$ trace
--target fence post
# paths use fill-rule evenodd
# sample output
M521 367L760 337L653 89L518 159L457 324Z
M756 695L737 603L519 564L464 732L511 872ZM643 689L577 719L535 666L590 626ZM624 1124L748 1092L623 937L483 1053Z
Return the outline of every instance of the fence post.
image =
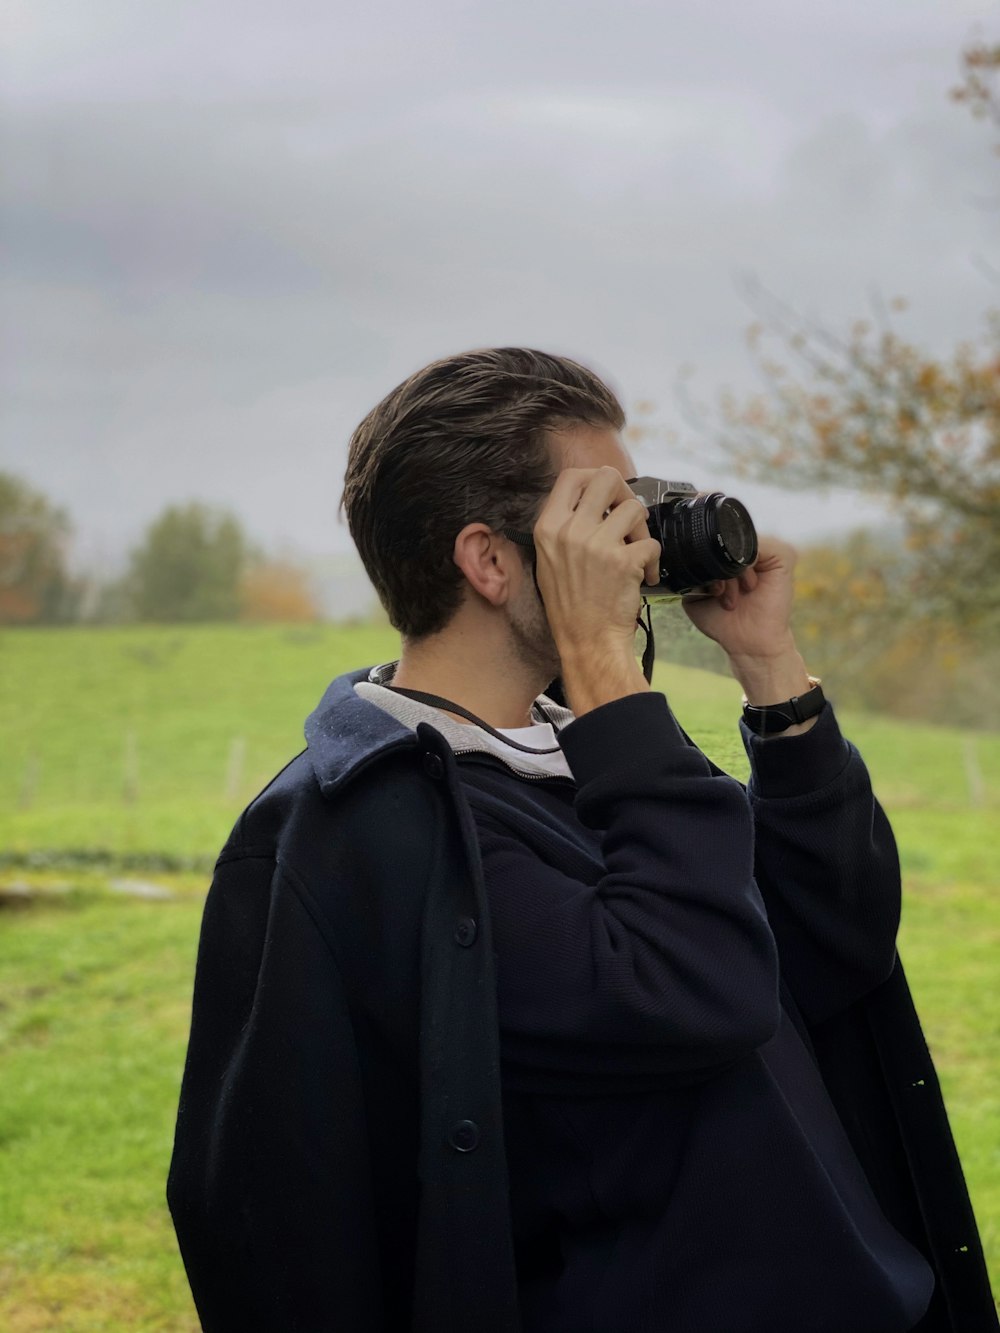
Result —
M970 804L974 807L980 807L984 804L985 794L985 786L978 757L975 737L970 736L963 739L963 756L965 772L969 793Z
M123 799L125 804L134 804L139 795L139 767L137 738L135 730L131 728L126 731L123 764Z
M31 751L26 761L19 799L19 808L26 809L32 807L37 790L40 772L40 762L36 751Z
M244 736L235 736L231 743L228 760L224 791L225 798L230 801L237 800L242 784L242 776L246 750L246 741Z

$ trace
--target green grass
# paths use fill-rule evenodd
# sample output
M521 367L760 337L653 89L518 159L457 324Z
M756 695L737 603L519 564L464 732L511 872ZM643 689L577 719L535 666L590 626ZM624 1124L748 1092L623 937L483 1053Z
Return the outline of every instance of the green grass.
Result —
M209 866L240 808L302 744L302 722L334 674L395 656L396 636L386 629L233 628L17 631L0 635L0 884L21 878L54 889L23 906L0 906L0 1327L13 1333L135 1333L147 1330L198 1330L163 1196L188 1025L191 983L207 868L163 879L176 893L169 901L138 901L108 892L108 871L85 861L98 856L113 873L137 858ZM994 890L1000 803L1000 737L844 715L842 729L860 746L897 833L907 883L900 950L938 1069L994 1277L1000 1290L1000 1029L994 966L1000 942L1000 899ZM680 667L663 666L657 677L687 730L719 764L743 778L747 763L736 728L740 692L733 681ZM139 755L130 800L126 800L126 746ZM233 785L234 738L245 756ZM44 868L22 868L33 855Z
M0 735L5 739L0 768L0 845L10 855L40 851L107 853L114 857L166 854L174 858L211 858L228 833L233 817L285 761L304 747L302 724L332 677L352 667L389 659L396 653L397 637L388 629L317 627L246 627L234 625L197 629L160 627L96 630L81 628L7 632L0 637ZM234 750L243 756L236 773L231 772Z
M195 1330L199 1327L166 1212L164 1186L188 1025L194 949L203 899L201 893L163 902L112 899L106 892L84 891L50 900L44 905L5 909L0 1024L0 1326L9 1333L162 1330Z

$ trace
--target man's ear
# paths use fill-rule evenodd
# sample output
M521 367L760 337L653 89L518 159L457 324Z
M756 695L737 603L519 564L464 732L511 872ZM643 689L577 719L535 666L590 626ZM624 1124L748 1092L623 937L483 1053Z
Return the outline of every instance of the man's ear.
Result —
M511 543L482 523L472 523L462 529L455 539L453 558L475 592L493 605L498 606L505 604L512 592L511 577L513 565L519 558Z

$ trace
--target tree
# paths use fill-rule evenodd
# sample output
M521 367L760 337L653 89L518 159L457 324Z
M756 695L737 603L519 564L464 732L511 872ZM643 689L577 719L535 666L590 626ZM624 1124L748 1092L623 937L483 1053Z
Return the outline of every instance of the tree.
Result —
M1000 128L1000 43L989 44L984 40L978 40L967 46L962 55L962 82L950 92L952 99L969 107L973 115L981 119L989 118ZM1000 142L995 149L1000 154Z
M903 521L907 546L914 556L905 569L911 600L926 616L990 634L1000 633L1000 315L986 314L980 331L944 357L934 357L896 334L887 310L875 321L858 321L843 338L807 321L756 287L750 296L764 318L750 329L750 346L765 383L765 391L746 400L724 394L717 441L739 474L795 489L847 486L884 497ZM963 53L964 82L952 94L981 117L990 116L1000 125L1000 98L997 91L1000 47L977 41ZM899 298L890 307L904 308Z
M134 612L139 619L153 621L192 621L233 620L239 616L241 604L241 584L252 554L241 525L232 514L215 511L197 502L181 506L170 506L150 525L140 546L131 553L127 583Z
M798 490L848 485L886 498L903 521L907 545L916 557L906 571L911 597L929 612L976 628L994 624L1000 617L1000 318L990 317L979 343L963 343L948 358L934 359L890 330L859 322L845 340L803 325L772 303L767 327L758 323L750 334L768 390L744 402L725 394L719 443L739 474ZM760 349L767 338L780 340L796 366L793 370Z
M1000 650L952 616L930 615L925 606L909 606L907 589L920 558L890 535L860 530L803 549L796 571L797 593L793 617L796 640L805 658L820 675L829 671L829 691L836 702L901 717L920 717L954 725L993 727L1000 725L1000 707L994 686L1000 666Z
M250 566L244 574L241 589L241 619L253 622L312 622L319 619L319 613L305 572L290 561L261 559Z
M66 546L71 529L68 515L23 480L8 472L0 472L0 624L26 624L71 619L74 609L76 589L66 570Z

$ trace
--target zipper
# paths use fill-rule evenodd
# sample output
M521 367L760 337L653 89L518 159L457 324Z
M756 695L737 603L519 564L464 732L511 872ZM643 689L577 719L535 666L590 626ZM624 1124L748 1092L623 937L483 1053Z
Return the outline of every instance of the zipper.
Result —
M475 748L467 748L453 751L456 757L472 755L494 761L519 778L530 781L551 781L566 784L576 789L577 785L574 780L563 775L544 773L528 773L515 768L506 760L500 756L484 750Z

